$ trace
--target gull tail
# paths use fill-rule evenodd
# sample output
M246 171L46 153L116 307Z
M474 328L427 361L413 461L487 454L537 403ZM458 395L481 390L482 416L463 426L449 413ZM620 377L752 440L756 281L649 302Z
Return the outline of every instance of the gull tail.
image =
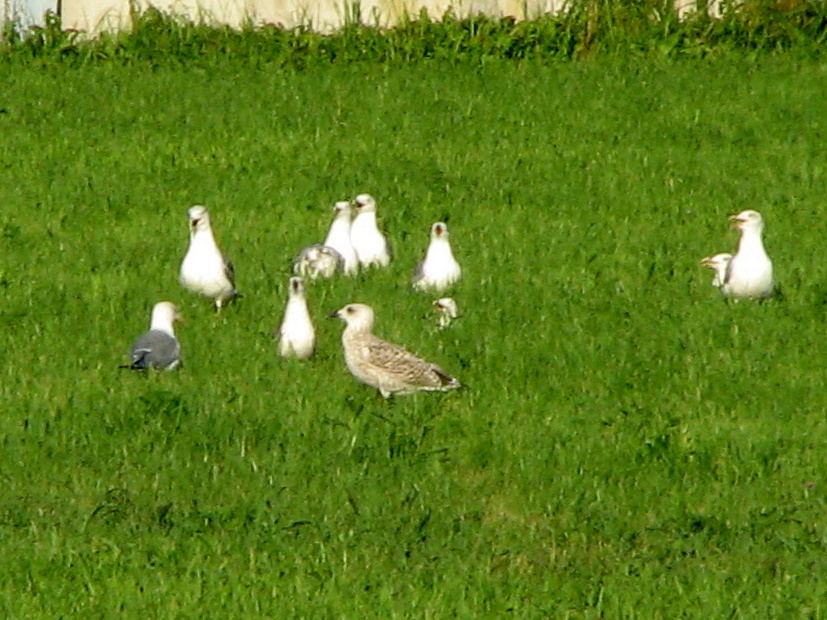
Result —
M460 388L462 384L457 379L444 372L441 368L435 367L433 370L440 382L440 386L438 389L445 391Z

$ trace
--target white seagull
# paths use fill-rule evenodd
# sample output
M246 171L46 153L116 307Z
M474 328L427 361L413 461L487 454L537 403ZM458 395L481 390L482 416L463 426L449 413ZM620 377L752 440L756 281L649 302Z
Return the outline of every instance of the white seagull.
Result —
M349 276L357 274L359 267L359 260L351 240L351 224L352 210L350 201L339 201L334 204L334 217L323 245L332 248L340 254L344 263L344 274Z
M346 365L351 373L358 381L378 389L382 396L387 398L395 394L403 395L423 391L447 391L461 387L459 381L445 372L437 365L425 361L401 347L383 340L373 334L374 312L370 306L359 303L352 303L331 314L347 322L343 332L342 341Z
M741 231L737 251L730 261L721 291L728 298L747 298L758 299L771 297L775 289L772 263L763 246L762 235L764 224L762 216L755 210L745 210L729 218L733 221L733 227Z
M284 357L294 357L301 360L307 359L313 355L315 344L315 331L308 311L303 280L297 276L289 279L289 297L282 322L278 330L280 355Z
M457 318L459 314L458 310L458 306L455 300L449 297L443 297L433 302L434 310L439 313L438 323L439 327L444 329L450 325L453 320Z
M720 253L712 256L703 258L701 261L702 266L712 269L714 273L713 279L711 285L718 288L722 287L726 279L726 275L732 255L728 253Z
M415 268L413 279L413 287L418 290L426 290L430 289L441 292L449 287L461 278L461 267L454 257L449 240L449 233L446 223L438 222L432 225L429 245L424 258Z
M341 270L344 264L343 258L334 248L324 245L318 244L314 244L303 249L295 260L293 266L293 273L298 276L305 277L314 280L320 277L329 278L333 276L337 271Z
M377 208L375 199L368 194L360 194L354 199L353 204L357 212L351 226L350 236L351 242L356 252L361 267L365 268L373 265L388 266L391 261L386 237L378 230L376 215Z
M121 367L136 370L145 370L151 368L166 370L173 370L180 365L180 347L173 328L173 323L181 318L175 305L167 301L156 303L152 310L150 329L135 341L130 350L130 364Z
M190 225L190 241L188 250L181 265L179 280L182 286L194 293L213 298L216 310L220 310L222 306L238 295L235 285L235 275L232 263L223 257L214 238L207 209L203 206L195 205L188 210Z

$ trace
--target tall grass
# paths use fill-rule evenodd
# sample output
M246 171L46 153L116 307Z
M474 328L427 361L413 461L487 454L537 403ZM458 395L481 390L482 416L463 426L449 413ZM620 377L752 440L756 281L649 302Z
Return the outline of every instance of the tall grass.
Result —
M358 61L409 63L432 59L454 61L496 59L570 59L597 55L651 55L671 57L702 57L734 50L765 53L784 51L808 56L819 55L827 39L827 4L814 0L790 3L756 0L728 4L721 19L712 19L699 12L681 21L669 1L580 0L570 3L564 11L524 21L479 15L460 18L449 12L436 21L424 12L406 17L394 28L381 28L367 24L360 14L349 15L340 31L332 35L319 34L307 28L284 29L273 25L248 25L238 30L168 14L152 8L142 13L133 12L130 29L119 33L102 33L91 39L63 29L58 17L50 13L43 28L35 28L25 37L9 23L0 47L0 57L4 62L37 60L73 64L112 60L121 62L182 63L210 63L218 59L301 67Z

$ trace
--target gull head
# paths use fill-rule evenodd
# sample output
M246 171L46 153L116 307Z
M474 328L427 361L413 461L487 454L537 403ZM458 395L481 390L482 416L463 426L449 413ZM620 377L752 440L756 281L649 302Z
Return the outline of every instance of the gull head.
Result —
M152 310L151 323L153 329L160 328L171 328L174 322L184 320L178 309L172 302L166 301L155 303Z
M718 271L724 269L724 271L732 258L732 255L728 253L721 253L701 259L700 264L705 267Z
M305 291L304 283L302 277L291 277L289 281L289 288L290 296L293 297L303 296Z
M733 228L739 229L743 232L748 231L762 231L764 226L763 219L760 213L754 210L745 210L737 214L730 216Z
M727 278L727 272L729 264L733 256L728 253L720 253L715 255L703 258L699 263L703 266L712 269L715 273L712 283L712 286L721 288L725 283Z
M353 201L353 205L359 213L366 212L376 212L376 200L369 194L359 194Z
M356 331L364 331L369 332L372 330L374 322L374 311L370 306L360 303L351 303L332 313L330 316L338 318L346 322L347 328Z
M348 218L351 214L351 203L348 201L338 201L334 203L333 210L336 217L342 217L347 216Z
M447 239L449 235L447 225L442 222L437 222L432 225L431 230L431 239Z
M458 306L455 300L449 297L444 297L433 302L434 310L451 319L454 319L458 317Z
M195 205L188 210L188 214L190 223L190 228L192 232L196 232L210 229L210 224L209 215L206 207L199 205Z

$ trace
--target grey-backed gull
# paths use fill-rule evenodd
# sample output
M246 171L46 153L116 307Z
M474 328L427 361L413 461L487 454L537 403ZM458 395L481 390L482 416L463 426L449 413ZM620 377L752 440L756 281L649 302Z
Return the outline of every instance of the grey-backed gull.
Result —
M180 365L180 347L174 332L173 323L181 318L175 305L167 301L155 303L151 315L150 329L136 340L130 349L130 364L124 367L136 370L145 370L151 368L166 370L173 370Z

